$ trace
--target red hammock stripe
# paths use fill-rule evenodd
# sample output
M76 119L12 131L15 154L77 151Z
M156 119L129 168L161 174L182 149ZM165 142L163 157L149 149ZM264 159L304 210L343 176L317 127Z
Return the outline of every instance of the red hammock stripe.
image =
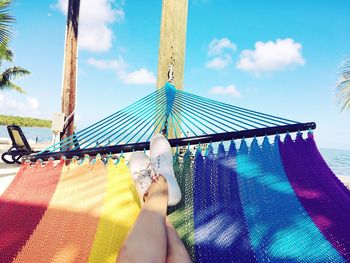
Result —
M56 167L51 160L46 166L42 166L38 163L34 169L28 164L22 165L16 177L0 198L0 254L1 262L11 262L19 251L25 244L43 216L47 208L60 177L64 161L61 161Z

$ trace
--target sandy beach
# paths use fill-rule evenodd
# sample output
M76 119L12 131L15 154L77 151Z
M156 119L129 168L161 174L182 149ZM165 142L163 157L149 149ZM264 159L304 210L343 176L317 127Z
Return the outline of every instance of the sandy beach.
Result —
M17 164L8 164L4 163L0 158L0 194L1 194L5 191L8 186L12 181L17 173L21 165ZM11 145L7 143L8 141L4 139L0 139L0 155L11 147ZM46 148L49 145L46 143L41 143L36 144L30 146L35 150L38 150Z
M343 176L338 176L338 177L350 190L350 177L348 176L349 177Z
M1 194L5 191L8 186L12 181L18 171L20 167L20 165L16 164L7 164L0 160L0 194ZM350 190L350 176L338 176L338 177ZM11 147L10 145L6 143L2 143L1 145L0 143L0 155ZM32 146L34 150L38 150L43 149L50 145L46 144L39 144L41 143L37 144L32 145Z

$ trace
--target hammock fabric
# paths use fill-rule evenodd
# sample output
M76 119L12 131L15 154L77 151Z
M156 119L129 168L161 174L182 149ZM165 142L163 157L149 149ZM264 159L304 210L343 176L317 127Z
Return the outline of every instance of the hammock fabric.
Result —
M198 149L193 159L189 150L180 163L178 154L174 156L174 168L184 198L176 207L169 209L169 216L191 256L195 262L350 262L350 192L334 175L322 158L310 133L306 140L299 134L294 142L288 134L283 143L276 137L272 145L265 136L261 147L255 138L249 148L243 139L238 149L233 141L227 149L220 143L216 154L210 145L205 155ZM68 165L62 160L55 167L51 161L45 166L38 164L31 166L27 164L23 165L12 183L0 199L0 262L115 262L118 252L140 211L138 200L128 169L122 157L115 165L110 159L105 165L98 157L91 163L87 160L75 161Z

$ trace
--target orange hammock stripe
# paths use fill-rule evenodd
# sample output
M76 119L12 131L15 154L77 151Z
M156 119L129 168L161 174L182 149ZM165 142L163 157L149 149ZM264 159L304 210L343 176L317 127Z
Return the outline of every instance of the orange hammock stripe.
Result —
M0 198L0 262L11 262L18 252L26 242L35 229L46 210L54 192L60 176L64 162L63 160L55 167L52 161L48 161L47 165L43 166L38 162L34 167L27 163L22 165L16 177Z
M81 166L75 162L63 168L61 178L58 184L47 211L25 246L19 253L14 262L34 262L38 263L43 262L87 262L98 224L99 223L100 209L102 207L107 184L107 170L104 164L98 159L93 166L86 160Z

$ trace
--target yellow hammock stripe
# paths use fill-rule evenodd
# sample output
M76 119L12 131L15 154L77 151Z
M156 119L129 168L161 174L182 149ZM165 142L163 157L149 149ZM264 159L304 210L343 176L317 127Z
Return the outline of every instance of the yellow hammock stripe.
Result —
M15 259L14 262L34 262L38 263L57 262L85 262L88 260L98 224L106 190L107 180L107 170L105 165L101 161L97 159L95 165L90 165L88 160L85 160L83 164L79 165L75 162L63 168L62 175L49 205L48 209L30 238Z
M123 157L121 157L117 165L114 165L110 159L107 165L108 175L107 191L105 197L95 238L89 258L89 262L94 262L98 263L105 262L115 262L119 251L130 229L134 223L140 211L138 196L133 184L128 168Z

